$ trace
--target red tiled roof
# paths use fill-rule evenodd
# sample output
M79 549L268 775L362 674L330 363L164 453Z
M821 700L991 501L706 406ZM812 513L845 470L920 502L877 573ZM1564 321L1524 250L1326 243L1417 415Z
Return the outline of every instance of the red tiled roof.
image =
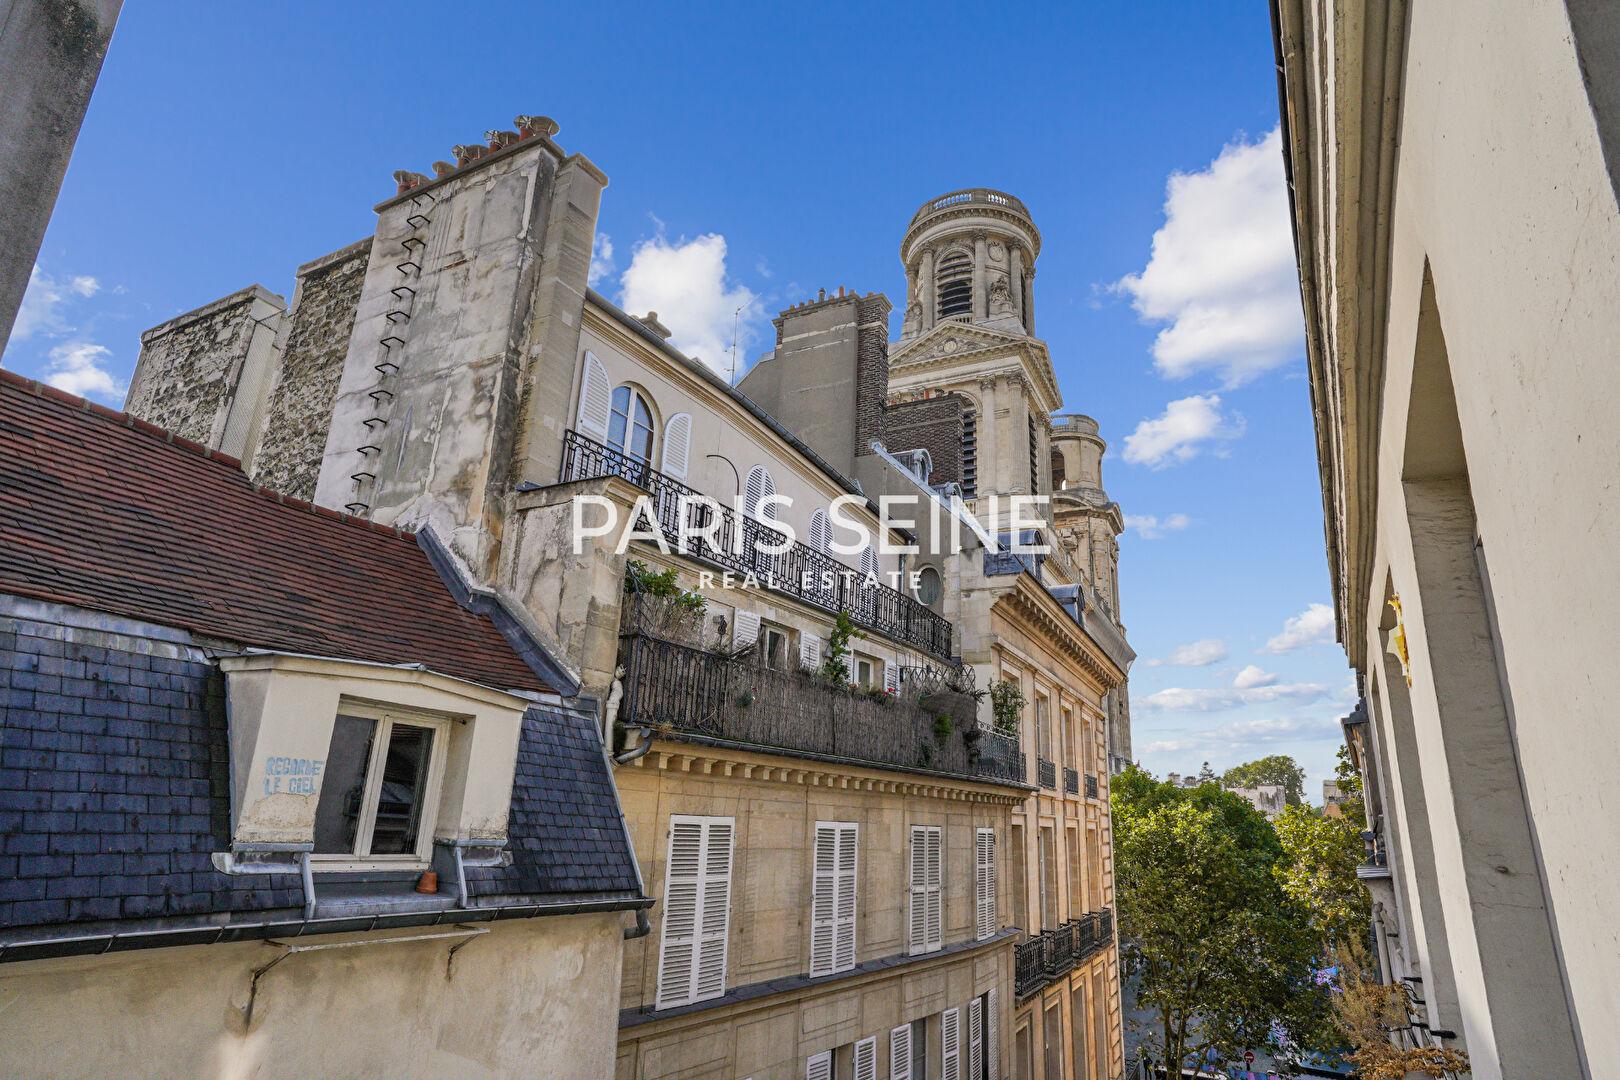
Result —
M549 689L487 618L459 607L412 534L286 498L253 485L234 459L112 410L0 370L0 591L103 611L255 647L395 664L419 663L437 672L502 688L538 691Z

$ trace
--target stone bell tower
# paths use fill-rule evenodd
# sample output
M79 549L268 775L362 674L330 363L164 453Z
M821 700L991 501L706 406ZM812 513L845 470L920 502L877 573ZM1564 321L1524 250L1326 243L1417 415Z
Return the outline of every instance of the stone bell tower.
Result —
M1022 201L1006 193L978 187L951 193L926 202L911 219L899 248L908 283L901 339L889 351L889 409L885 437L891 449L928 448L933 458L935 484L958 483L969 502L991 495L1046 495L1052 492L1052 447L1048 420L1062 405L1046 344L1035 336L1033 277L1042 239Z

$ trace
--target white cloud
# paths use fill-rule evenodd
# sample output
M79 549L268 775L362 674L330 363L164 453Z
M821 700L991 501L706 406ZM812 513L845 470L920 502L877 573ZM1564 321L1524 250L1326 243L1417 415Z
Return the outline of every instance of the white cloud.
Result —
M1311 603L1302 614L1287 618L1282 632L1271 638L1258 651L1262 653L1281 654L1303 647L1316 644L1332 644L1335 639L1335 624L1333 608L1329 604Z
M1222 415L1218 394L1195 395L1170 402L1160 417L1141 421L1133 433L1126 437L1123 458L1128 463L1145 465L1157 469L1191 460L1208 444L1227 441L1241 436L1245 427L1243 416L1234 413L1229 417ZM1216 449L1217 456L1225 451Z
M1186 688L1168 688L1149 695L1140 701L1140 707L1148 711L1216 711L1248 705L1283 702L1305 704L1319 700L1327 694L1327 686L1312 684L1272 684L1246 687L1196 689Z
M74 327L67 323L62 309L64 304L73 302L70 293L84 299L92 296L101 288L97 278L82 275L72 277L64 281L56 279L36 264L31 268L29 281L10 334L10 339L14 341L24 340L39 332L49 336L60 336L72 332Z
M726 240L719 234L706 234L689 241L682 239L672 243L660 235L638 243L621 280L620 307L635 315L656 311L660 321L672 330L671 344L690 356L699 357L715 371L729 375L734 319L738 319L739 372L753 336L753 323L764 315L756 295L743 285L726 283Z
M588 272L588 285L595 289L601 279L613 273L616 267L613 258L613 247L610 235L599 232L593 236L593 247Z
M1147 744L1144 753L1172 753L1199 750L1207 752L1212 751L1228 759L1241 759L1240 748L1279 743L1297 744L1302 741L1328 738L1337 741L1341 736L1340 726L1335 719L1326 717L1285 716L1236 721L1214 728Z
M112 355L106 347L87 342L69 342L50 349L50 362L46 370L45 380L49 385L76 395L100 397L116 402L122 399L127 389L126 385L115 378L105 365Z
M1183 530L1190 525L1190 518L1183 512L1167 515L1162 521L1155 515L1124 515L1126 530L1135 530L1140 538L1147 540L1160 538L1166 532Z
M1176 647L1167 657L1152 659L1145 661L1146 666L1206 666L1226 659L1229 653L1222 639L1204 639L1192 643Z
M1182 378L1206 369L1218 373L1227 387L1240 385L1299 356L1303 340L1302 314L1279 132L1275 128L1256 143L1237 138L1202 172L1172 174L1167 184L1164 225L1154 234L1150 262L1140 274L1127 275L1112 287L1131 296L1136 309L1145 321L1167 324L1152 346L1157 370L1168 378Z
M1256 665L1248 665L1241 670L1234 679L1233 686L1240 689L1246 689L1275 684L1279 677L1275 674L1266 672Z

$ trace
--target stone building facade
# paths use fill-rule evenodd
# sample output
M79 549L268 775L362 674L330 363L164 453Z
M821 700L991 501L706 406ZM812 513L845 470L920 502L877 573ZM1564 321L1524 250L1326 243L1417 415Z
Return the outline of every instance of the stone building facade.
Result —
M1620 405L1614 343L1620 332L1620 206L1615 189L1620 133L1620 21L1605 3L1449 2L1321 5L1285 0L1273 6L1287 169L1307 331L1307 352L1338 633L1364 697L1344 729L1361 771L1373 846L1361 876L1373 890L1382 971L1416 990L1411 1025L1395 1037L1467 1050L1474 1078L1608 1076L1620 1051L1620 900L1612 884L1620 855L1620 826L1603 802L1620 764L1620 738L1612 719L1620 678L1610 653L1620 634L1620 508L1614 497L1620 434L1610 419Z
M1022 246L983 242L980 271L944 266L952 298L966 286L984 317L888 336L888 298L839 290L780 313L776 349L736 387L672 347L656 314L632 316L586 286L603 173L554 143L555 123L527 115L423 174L401 171L372 238L303 268L250 475L312 487L316 504L392 528L432 531L457 569L507 603L581 694L597 701L651 914L626 927L617 1066L619 1077L1031 1077L1113 1080L1122 1068L1107 796L1113 711L1132 656L1115 617L1112 568L1103 593L1047 508L1042 531L1057 543L1040 561L1012 553L991 505L1006 491L1049 494L1072 479L1055 457L1050 418L1061 402L1044 344L1032 337L1035 231L1026 214L996 223ZM681 553L666 542L691 520L681 498L702 495L724 537ZM1001 679L1026 688L1022 715L995 716L984 690ZM933 511L912 523L885 521L878 499L905 494ZM701 603L701 614L673 620L647 582ZM929 468L924 427L965 434ZM169 366L154 352L151 370L184 385L189 360ZM974 463L976 432L983 494L959 501ZM943 345L945 328L973 338L971 357ZM948 521L966 540L944 551L931 542ZM837 509L867 537L846 550ZM970 512L991 522L984 536L959 526ZM751 542L793 532L774 554ZM572 543L577 524L596 531L589 544Z

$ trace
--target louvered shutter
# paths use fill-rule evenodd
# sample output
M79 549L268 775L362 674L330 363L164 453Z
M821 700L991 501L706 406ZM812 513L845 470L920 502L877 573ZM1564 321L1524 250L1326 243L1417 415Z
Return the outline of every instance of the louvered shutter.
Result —
M853 1080L876 1080L876 1037L869 1037L857 1042L854 1047L853 1060Z
M834 947L837 881L837 853L838 823L816 822L811 918L811 940L810 973L812 977L829 974L834 971Z
M723 995L728 942L729 904L734 822L732 818L675 816L671 818L664 898L657 996L658 1009Z
M612 385L605 367L591 352L585 352L575 426L580 433L602 443L606 443L610 414Z
M890 1080L911 1080L911 1025L905 1024L890 1030Z
M837 880L834 946L834 971L853 970L856 960L856 943L858 887L858 824L844 823L838 826L837 845Z
M808 537L809 545L813 550L824 554L830 552L830 525L826 511L818 509L813 512L810 520Z
M684 479L688 472L692 421L691 414L681 413L670 418L665 428L661 470L664 474L677 479Z
M877 554L870 545L862 549L860 556L860 569L863 579L867 577L874 577L878 574L879 564Z
M975 891L976 937L980 940L993 936L996 928L995 834L993 828L978 828L975 837Z
M928 852L927 871L927 907L926 946L929 952L942 948L942 834L940 828L928 829L927 845Z
M776 490L770 473L762 466L753 466L748 474L745 486L745 514L760 520L773 520L768 507L762 512L761 501L767 496L774 495Z
M813 634L801 633L800 642L801 666L814 670L819 670L821 666L821 643L819 637Z
M967 1023L968 1027L967 1041L968 1057L968 1080L984 1080L983 1055L983 1032L984 1012L982 999L976 997L969 1002Z
M885 690L892 693L898 693L900 687L899 670L896 664L885 662L884 675Z
M832 1056L831 1051L823 1051L810 1057L807 1062L806 1073L806 1080L832 1080Z
M997 989L991 986L986 997L986 1037L987 1046L986 1057L988 1065L988 1080L1000 1080L999 1059L999 1012L997 1004Z
M734 648L740 648L752 644L758 639L761 625L761 618L759 614L752 612L737 610L734 617Z
M941 1030L942 1034L941 1071L941 1080L960 1080L960 1011L956 1008L943 1011Z

